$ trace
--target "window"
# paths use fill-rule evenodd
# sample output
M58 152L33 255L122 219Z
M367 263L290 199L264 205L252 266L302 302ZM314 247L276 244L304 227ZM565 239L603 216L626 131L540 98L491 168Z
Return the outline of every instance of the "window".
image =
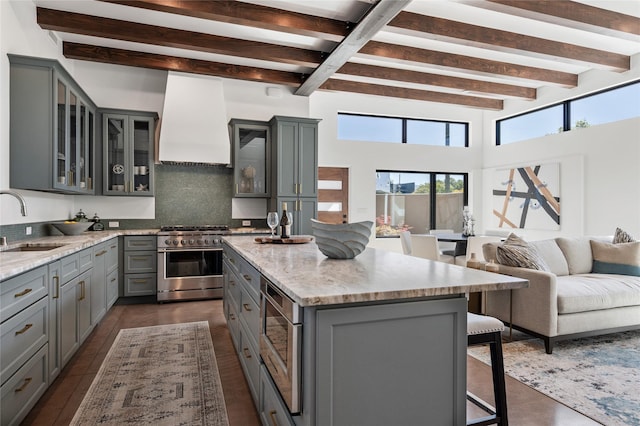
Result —
M402 143L441 146L447 146L464 147L468 146L468 123L461 123L441 121L386 117L338 113L338 139L377 142Z
M584 127L612 122L640 116L640 81L564 102L544 108L498 121L496 125L496 144L501 145Z
M462 173L452 174L442 173L420 172L377 171L376 190L376 237L396 237L402 230L409 230L413 233L427 233L432 229L452 229L456 232L462 232L462 211L467 202L467 174Z

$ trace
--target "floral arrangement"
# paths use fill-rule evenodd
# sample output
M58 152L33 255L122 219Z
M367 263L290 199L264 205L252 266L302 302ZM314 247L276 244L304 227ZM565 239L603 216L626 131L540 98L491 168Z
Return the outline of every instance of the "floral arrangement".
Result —
M391 217L389 216L379 215L381 216L376 217L376 236L389 236L398 235L400 232L407 231L413 227L403 223L396 225L391 225Z

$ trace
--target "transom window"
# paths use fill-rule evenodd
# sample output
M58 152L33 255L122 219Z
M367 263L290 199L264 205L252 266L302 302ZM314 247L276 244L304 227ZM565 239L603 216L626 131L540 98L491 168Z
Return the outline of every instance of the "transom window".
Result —
M338 139L377 142L402 143L441 146L468 147L468 123L388 117L342 113L338 113Z
M501 145L587 127L636 117L640 117L640 82L635 82L626 85L567 101L498 121L496 125L496 144Z
M456 232L461 232L463 227L462 214L463 208L467 203L467 173L404 172L383 170L378 170L376 178L376 237L397 237L399 233L404 230L419 234L428 233L432 229L452 229Z

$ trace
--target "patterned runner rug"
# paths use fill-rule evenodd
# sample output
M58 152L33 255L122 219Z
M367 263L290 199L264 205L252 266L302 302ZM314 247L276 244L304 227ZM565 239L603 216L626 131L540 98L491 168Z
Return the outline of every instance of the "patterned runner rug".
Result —
M503 344L505 372L510 376L583 414L607 426L628 425L640 425L640 331L630 331L602 336L557 342L551 355L546 354L542 340L537 339L509 342ZM474 347L468 349L468 353L486 364L490 364L488 347Z
M72 421L71 425L121 425L128 424L229 426L223 393L208 324L206 321L126 329L120 331Z

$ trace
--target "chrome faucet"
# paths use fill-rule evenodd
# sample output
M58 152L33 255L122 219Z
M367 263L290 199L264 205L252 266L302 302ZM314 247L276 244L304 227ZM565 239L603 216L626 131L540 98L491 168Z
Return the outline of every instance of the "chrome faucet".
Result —
M18 193L14 191L8 190L0 190L0 195L3 194L11 195L16 198L17 198L20 204L20 208L22 216L27 216L27 212L26 203L23 197Z

